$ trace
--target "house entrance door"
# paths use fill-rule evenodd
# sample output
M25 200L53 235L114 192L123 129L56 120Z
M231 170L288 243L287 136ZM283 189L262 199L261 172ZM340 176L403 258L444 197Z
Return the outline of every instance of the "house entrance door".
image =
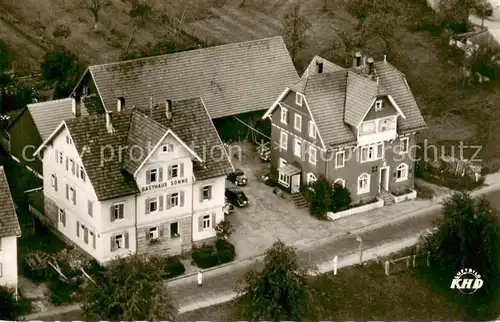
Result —
M379 187L379 192L381 192L383 190L388 191L389 189L389 167L382 167L380 168Z
M300 174L296 174L291 177L291 193L296 193L300 191Z

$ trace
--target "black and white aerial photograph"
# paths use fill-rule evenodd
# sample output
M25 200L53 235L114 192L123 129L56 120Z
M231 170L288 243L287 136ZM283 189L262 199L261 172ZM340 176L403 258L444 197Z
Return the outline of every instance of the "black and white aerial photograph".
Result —
M0 321L217 321L500 321L500 15L500 0L0 0Z

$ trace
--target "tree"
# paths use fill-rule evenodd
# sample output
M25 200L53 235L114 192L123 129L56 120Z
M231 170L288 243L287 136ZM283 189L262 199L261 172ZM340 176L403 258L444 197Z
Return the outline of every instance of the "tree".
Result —
M332 195L330 183L324 178L319 178L312 184L311 188L313 189L311 196L310 209L311 216L312 215L319 218L326 218L327 212L331 210L332 200Z
M384 42L386 51L390 52L391 48L390 45L391 45L390 41L394 38L394 31L396 28L397 17L391 13L384 12L384 13L369 15L363 22L361 26L361 38L363 39L369 35L377 37Z
M468 32L468 26L469 16L473 10L477 10L483 6L482 0L441 0L439 3L439 10L447 27L453 30L454 32L459 33Z
M141 24L144 25L145 23L146 18L151 14L152 10L151 6L145 3L141 3L136 5L130 10L129 15L133 18L141 18Z
M348 208L351 203L351 197L350 193L347 188L340 184L334 184L334 186L332 190L331 203L330 209L334 212L342 211L348 209Z
M136 320L145 321L172 320L176 317L177 311L161 276L162 268L156 265L157 261L142 256L134 255L123 259L118 259L117 263L113 264L104 272L99 274L95 279L96 283L89 283L84 290L83 311L86 318L90 320L106 320L111 321Z
M99 13L102 8L108 5L108 0L86 0L87 2L87 6L92 13L94 17L94 29L98 29L99 17Z
M499 212L491 206L488 200L484 198L475 200L466 192L452 194L444 203L443 217L437 221L437 231L425 238L426 245L431 252L431 267L435 267L443 273L435 276L443 276L450 280L461 268L471 268L481 274L484 284L483 288L474 294L485 304L488 309L499 309L500 289L500 258L499 254L500 246L500 221Z
M47 53L45 56L41 66L42 70L42 77L46 80L54 82L57 81L66 81L72 76L76 73L78 73L78 60L76 56L70 52L66 50L58 50L56 51Z
M300 5L301 4L297 3L285 14L281 22L282 26L282 33L285 39L286 44L288 45L292 61L296 62L297 55L301 50L305 48L306 44L306 37L307 32L311 25L303 15L301 12Z
M10 67L12 56L11 58L11 53L8 47L5 43L4 41L0 40L0 74L3 74L7 72Z
M356 47L360 46L360 43L361 39L358 33L352 32L346 30L342 30L338 35L344 48L344 52L343 54L344 62L345 66L349 66L350 63L351 65L352 53Z
M13 292L4 286L0 286L0 320L17 320L17 307Z
M270 320L274 321L287 320L301 320L306 316L312 312L311 300L313 299L309 285L307 283L307 276L306 271L299 266L296 252L294 248L286 245L278 239L266 253L264 260L264 268L261 272L253 269L246 273L240 285L239 290L241 294L245 294L243 299L248 305L243 306L243 310L242 314L247 318L254 321L261 320Z

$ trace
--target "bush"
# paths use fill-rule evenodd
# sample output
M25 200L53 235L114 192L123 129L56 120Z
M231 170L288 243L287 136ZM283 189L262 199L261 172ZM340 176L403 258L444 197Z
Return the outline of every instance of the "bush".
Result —
M336 212L341 211L348 209L352 201L350 193L347 188L346 188L339 184L335 184L333 189L332 190L331 202L331 206L330 208L332 212Z
M58 278L54 278L54 279L50 281L48 285L50 292L50 302L54 305L58 306L70 303L73 301L73 296L76 291L78 291L78 287L74 284L66 282Z
M203 269L209 268L218 265L218 259L217 255L213 246L207 245L203 245L202 247L198 248L195 249L192 253L192 258L194 262L195 262L197 266Z
M216 247L217 255L219 263L220 264L228 263L234 260L236 254L234 245L233 245L225 240L221 239L216 240Z
M17 320L17 315L16 302L14 297L14 293L9 289L0 285L0 320Z
M166 261L165 267L164 268L165 274L163 274L163 277L167 279L179 276L185 273L185 269L184 265L180 261L178 257L171 257L173 258L168 258Z
M319 178L313 185L312 187L314 191L312 195L310 206L310 214L318 218L325 219L327 213L331 208L332 203L331 196L331 188L330 184L327 180L323 178Z
M415 184L415 189L417 192L417 198L424 199L432 199L434 195L434 191L430 188L424 185L423 185L416 183Z
M272 178L268 178L264 183L269 186L273 187L277 186L277 182Z
M219 238L225 239L229 237L230 237L234 230L232 225L230 221L226 220L225 220L218 223L215 228L216 232L216 236Z

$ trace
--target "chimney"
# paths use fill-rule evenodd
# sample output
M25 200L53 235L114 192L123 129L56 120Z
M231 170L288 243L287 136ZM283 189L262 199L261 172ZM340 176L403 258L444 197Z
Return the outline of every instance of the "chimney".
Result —
M75 95L76 96L72 96L72 112L75 117L80 117L81 115L81 106L80 97Z
M360 52L356 52L354 56L353 63L353 67L359 67L361 66L361 62L362 54Z
M367 61L368 69L368 73L369 75L373 75L374 71L374 62L373 58L368 58Z
M117 100L117 112L120 112L124 110L125 108L125 98L123 97L118 97Z
M106 128L109 134L113 132L112 119L112 112L110 111L106 111Z
M323 73L323 62L318 61L316 62L317 68L318 75L319 74Z
M166 116L168 120L171 120L172 118L172 101L169 99L167 99L166 102L165 107L166 105Z

